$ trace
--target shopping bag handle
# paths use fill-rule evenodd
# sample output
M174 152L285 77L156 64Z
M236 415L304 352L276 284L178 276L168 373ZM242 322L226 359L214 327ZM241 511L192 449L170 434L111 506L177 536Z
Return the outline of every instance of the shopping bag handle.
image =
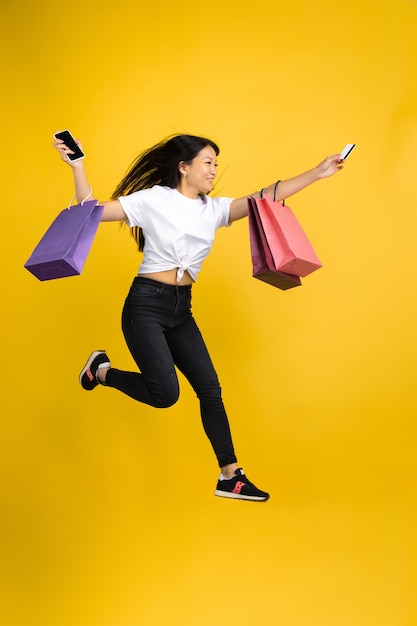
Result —
M277 180L275 184L274 189L273 201L275 202L276 200L276 194L278 185L281 181L282 180ZM263 196L264 188L262 188L260 192L260 197L263 198ZM286 199L282 200L282 205L285 206L285 200Z
M83 206L84 202L89 198L90 198L92 194L92 189L90 185L89 189L89 193L80 203L81 206ZM76 197L76 194L74 194L70 201L70 202L67 208L68 208L69 211L73 202Z

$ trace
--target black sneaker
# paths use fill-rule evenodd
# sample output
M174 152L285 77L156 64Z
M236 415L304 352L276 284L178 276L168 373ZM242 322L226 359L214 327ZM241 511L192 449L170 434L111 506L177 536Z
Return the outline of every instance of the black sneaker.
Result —
M97 377L98 366L102 365L105 367L110 367L110 361L104 350L100 351L95 351L91 354L79 376L79 380L82 387L86 390L93 390L99 383Z
M215 492L215 495L230 498L263 502L269 499L269 494L260 490L252 483L247 478L243 470L240 468L235 471L235 476L230 479L219 478Z

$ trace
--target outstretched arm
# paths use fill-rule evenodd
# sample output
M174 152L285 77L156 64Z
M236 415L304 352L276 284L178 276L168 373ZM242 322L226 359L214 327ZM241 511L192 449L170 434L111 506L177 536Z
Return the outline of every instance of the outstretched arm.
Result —
M275 196L274 195L276 189L276 200L281 201L295 194L316 181L331 176L343 168L343 162L339 153L328 157L314 168L287 180L281 180L277 186L275 182L271 184L263 189L263 195ZM248 215L248 197L260 197L260 192L256 192L246 196L233 200L230 209L230 223Z
M71 167L73 173L76 197L79 203L89 196L91 188L85 170L83 160L72 162L66 157L73 152L59 139L55 139L53 145L59 152L63 161ZM125 220L126 216L118 200L112 200L114 201L100 202L100 206L104 206L101 221L116 221ZM81 147L81 143L77 140L77 144Z

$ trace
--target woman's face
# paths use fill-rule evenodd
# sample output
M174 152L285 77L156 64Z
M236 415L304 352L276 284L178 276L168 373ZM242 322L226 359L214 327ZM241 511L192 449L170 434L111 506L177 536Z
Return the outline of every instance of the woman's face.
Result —
M190 163L181 163L179 168L181 174L180 191L190 197L196 197L202 193L209 193L212 189L216 175L217 159L214 149L208 145L202 149Z

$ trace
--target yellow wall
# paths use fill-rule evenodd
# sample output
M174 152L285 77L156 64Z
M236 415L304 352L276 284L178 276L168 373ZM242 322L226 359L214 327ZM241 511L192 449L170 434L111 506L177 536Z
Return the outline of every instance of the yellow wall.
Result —
M268 1L157 2L23 2L1 2L2 118L2 267L1 346L2 380L0 530L0 602L6 626L253 626L414 626L416 622L416 348L416 178L417 128L416 43L417 3L409 0L388 4L373 0L272 2ZM107 198L137 153L168 134L183 132L209 135L221 145L219 194L239 195L311 167L352 140L358 146L341 174L308 188L290 201L325 266L293 291L281 292L251 278L247 223L241 222L220 233L194 291L194 307L220 375L239 458L252 480L271 492L271 502L260 506L213 498L217 466L201 428L196 400L184 380L179 404L164 412L140 406L112 390L99 389L90 395L81 391L76 376L90 350L105 347L118 367L133 366L119 328L120 308L139 261L133 242L117 224L102 224L81 277L41 283L22 267L44 230L72 196L70 173L51 147L53 131L67 127L83 140L88 171L97 197Z

